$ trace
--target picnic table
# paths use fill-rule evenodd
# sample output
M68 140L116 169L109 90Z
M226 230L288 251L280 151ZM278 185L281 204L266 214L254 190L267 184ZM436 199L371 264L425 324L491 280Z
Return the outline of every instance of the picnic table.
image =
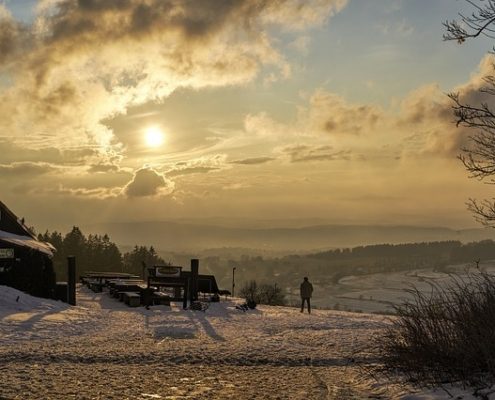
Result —
M176 295L169 300L182 300L184 309L188 308L187 307L188 296L189 286L189 280L184 277L160 277L148 276L148 288L152 287L161 288L168 288L172 289L176 291ZM183 295L180 298L180 290L182 290Z
M145 283L142 281L137 281L139 282L134 282L122 283L124 282L114 283L110 288L110 295L111 295L116 298L119 297L119 292L137 292L141 293L141 291L147 287Z
M112 279L139 279L139 276L128 273L110 272L101 272L89 271L83 273L80 277L80 279L83 284L87 284L88 280L94 281L95 280L101 283L105 282Z

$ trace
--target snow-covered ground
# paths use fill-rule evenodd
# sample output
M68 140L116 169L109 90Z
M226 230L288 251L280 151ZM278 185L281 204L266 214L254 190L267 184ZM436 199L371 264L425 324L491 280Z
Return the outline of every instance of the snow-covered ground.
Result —
M78 290L78 307L71 307L59 302L35 298L0 285L0 399L237 399L361 399L365 398L430 399L449 399L445 391L418 391L383 380L376 380L366 372L366 367L377 360L368 348L371 340L382 332L387 323L386 318L381 316L315 309L310 316L294 308L262 306L247 312L235 309L235 300L213 303L206 312L183 310L178 303L171 307L155 306L150 309L128 307L104 293L96 294L84 288ZM470 399L470 395L456 391L457 398Z
M434 271L430 269L418 269L414 270L346 276L340 279L337 284L327 286L315 284L314 303L317 307L368 313L394 313L394 305L402 303L406 299L412 296L406 291L413 287L427 294L431 293L431 284L442 286L448 285L452 280L452 273L462 277L466 277L466 270L474 271L473 263L453 265L445 267L445 272ZM495 261L487 261L480 264L482 270L495 275ZM294 288L288 297L290 302L296 304L300 301L298 288Z

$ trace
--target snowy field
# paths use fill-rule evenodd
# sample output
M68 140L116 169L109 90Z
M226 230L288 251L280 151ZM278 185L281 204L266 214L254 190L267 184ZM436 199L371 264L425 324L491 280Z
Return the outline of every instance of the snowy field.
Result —
M401 303L411 295L406 290L414 287L427 294L431 293L432 284L444 286L453 280L451 274L454 273L460 276L465 276L466 270L474 270L471 263L447 266L444 273L427 269L349 276L340 279L337 285L321 286L316 283L313 302L315 306L328 309L338 309L348 311L370 313L394 313L394 305ZM492 260L480 264L481 269L495 276L495 264ZM288 297L292 304L299 304L299 292L295 289Z
M95 294L84 288L78 290L78 307L71 307L62 303L35 298L0 285L0 399L231 399L363 399L367 398L396 399L444 399L451 398L442 390L421 392L389 382L372 378L365 369L377 360L367 348L371 340L381 333L388 320L382 316L323 310L316 310L310 315L293 308L261 306L256 310L245 312L235 309L235 301L214 302L206 312L183 310L177 305L152 307L149 311L142 308L130 308L110 297L107 293ZM459 399L469 399L474 397L456 390Z

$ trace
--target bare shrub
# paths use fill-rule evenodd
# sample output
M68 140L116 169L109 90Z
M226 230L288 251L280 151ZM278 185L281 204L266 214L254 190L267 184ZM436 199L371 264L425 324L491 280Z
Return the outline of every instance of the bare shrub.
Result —
M247 283L241 288L240 292L240 296L246 299L246 301L253 301L258 304L277 305L285 305L286 301L285 296L281 288L276 284L264 284L258 285L256 281L252 280Z
M264 284L260 285L259 290L259 297L260 299L259 304L278 305L285 305L286 303L285 296L281 288L276 284Z
M444 288L433 284L431 293L425 294L416 289L411 290L413 299L396 307L397 318L392 319L392 323L379 343L386 371L404 373L409 380L425 384L437 385L447 382L460 382L468 384L487 384L495 382L495 277L483 272L469 273L466 278L454 277L451 284Z
M252 280L248 282L241 288L240 293L240 297L244 298L247 301L253 301L257 303L258 303L257 299L258 295L258 286L256 280Z

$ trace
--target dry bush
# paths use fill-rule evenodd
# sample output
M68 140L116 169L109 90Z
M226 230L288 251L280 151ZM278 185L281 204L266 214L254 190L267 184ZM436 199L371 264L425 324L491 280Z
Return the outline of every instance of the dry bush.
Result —
M258 304L277 305L285 305L286 303L285 296L282 289L276 284L264 284L258 285L256 281L253 280L246 283L242 288L240 292L240 296L246 299L246 301L253 301Z
M402 373L411 381L426 385L436 385L448 382L455 382L474 385L495 383L495 277L483 272L469 273L466 278L454 277L450 285L443 287L433 284L431 293L425 294L416 289L411 290L414 298L396 308L397 318L392 319L392 324L379 342L385 370L390 373Z

